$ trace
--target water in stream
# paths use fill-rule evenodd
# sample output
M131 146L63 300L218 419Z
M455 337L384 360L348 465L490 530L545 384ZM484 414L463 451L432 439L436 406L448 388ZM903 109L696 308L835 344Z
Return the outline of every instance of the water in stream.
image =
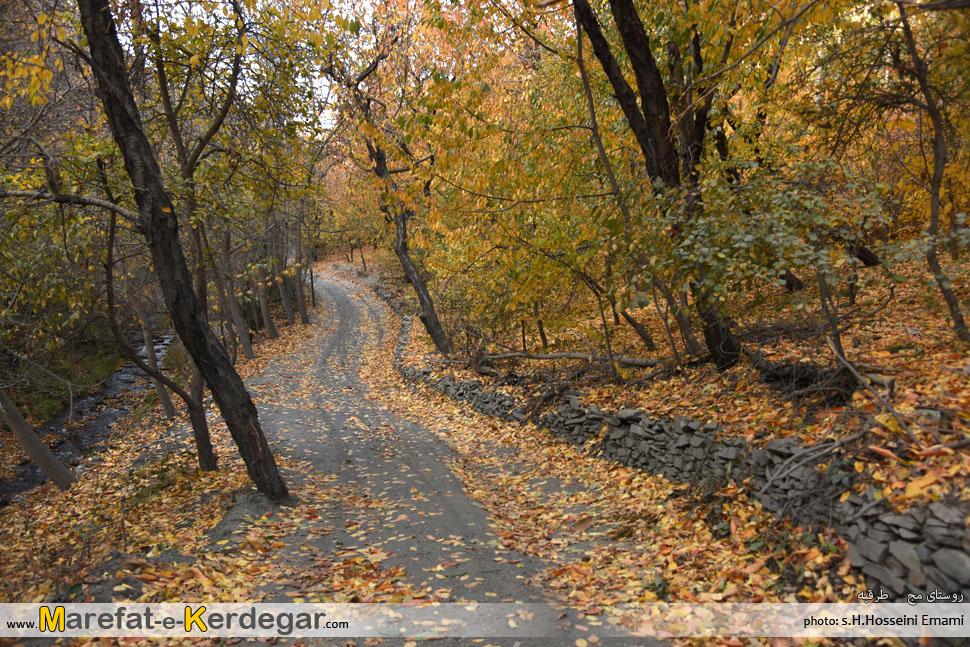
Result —
M72 409L68 409L36 430L39 435L59 434L69 419L87 418L79 431L73 432L74 442L69 441L66 436L61 435L52 451L59 460L70 467L83 456L96 450L115 430L118 419L128 413L124 404L119 407L110 406L109 401L118 395L128 392L140 392L149 390L153 386L151 381L133 362L128 362L107 378L101 388L95 393L75 401ZM8 505L19 495L47 482L47 478L37 466L28 460L18 466L14 476L0 480L0 507ZM154 344L157 359L161 361L172 339L170 335L155 337ZM146 358L144 345L139 352L142 359Z

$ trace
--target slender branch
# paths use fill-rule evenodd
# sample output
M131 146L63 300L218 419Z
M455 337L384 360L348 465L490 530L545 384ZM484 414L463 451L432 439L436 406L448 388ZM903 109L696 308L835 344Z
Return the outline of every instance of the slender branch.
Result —
M0 190L0 199L9 198L18 198L63 204L70 204L99 207L134 221L138 221L140 215L111 202L103 199L59 193L55 194L43 191L26 191L18 190L12 191Z
M163 373L150 367L128 343L120 328L115 311L115 296L113 280L113 267L114 263L113 252L116 230L116 214L112 212L109 225L107 252L105 267L106 293L107 308L109 325L115 340L121 350L138 368L151 377L156 379L178 395L186 404L192 401L190 395L175 382Z
M836 346L831 337L827 337L826 341L837 359L856 379L861 384L873 395L886 411L890 413L896 421L899 426L909 437L916 446L922 449L923 446L910 429L908 425L899 414L871 385L842 354L837 351Z

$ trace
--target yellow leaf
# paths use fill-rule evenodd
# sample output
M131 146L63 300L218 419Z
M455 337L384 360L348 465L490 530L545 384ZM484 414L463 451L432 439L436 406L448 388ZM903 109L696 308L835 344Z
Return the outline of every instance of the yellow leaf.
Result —
M936 474L930 473L913 480L908 483L905 490L905 495L908 497L914 497L918 495L928 486L937 481Z

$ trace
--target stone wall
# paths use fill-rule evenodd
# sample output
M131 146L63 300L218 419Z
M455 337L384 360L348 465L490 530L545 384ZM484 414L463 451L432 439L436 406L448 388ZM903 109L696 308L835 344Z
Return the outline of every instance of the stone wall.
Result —
M789 516L804 526L832 526L849 541L848 555L853 565L866 576L870 589L883 589L894 600L905 600L908 594L927 594L932 591L963 594L970 601L970 533L966 523L970 510L965 504L937 502L896 515L879 499L871 486L865 495L853 494L844 502L838 501L857 475L849 461L824 443L813 447L801 447L795 438L773 438L762 448L753 448L742 438L720 438L721 425L677 417L672 420L656 420L633 408L606 413L595 406L583 406L580 391L566 391L563 402L536 420L536 424L579 446L595 439L591 450L602 457L683 483L711 486L748 480L749 491L768 511ZM431 368L418 369L404 365L403 354L414 318L404 314L392 364L406 381L421 383L481 413L509 421L521 421L527 418L523 405L510 396L485 388L480 381L457 381L450 376L434 379ZM829 464L820 470L820 462Z

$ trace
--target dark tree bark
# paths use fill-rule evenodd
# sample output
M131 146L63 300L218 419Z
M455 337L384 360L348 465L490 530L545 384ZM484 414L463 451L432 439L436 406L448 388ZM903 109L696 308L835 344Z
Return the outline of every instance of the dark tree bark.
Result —
M408 222L414 215L413 210L404 204L390 204L385 200L381 206L389 222L393 222L395 229L394 250L404 270L407 280L413 287L421 308L421 320L439 351L446 355L450 354L452 349L451 343L438 317L432 298L422 277L409 253L407 228ZM354 77L331 64L326 69L327 74L337 82L343 85L352 93L356 108L363 119L370 124L376 126L371 107L371 100L361 91L360 86L379 66L388 55L386 51L379 55ZM387 163L387 154L378 141L365 138L369 156L374 164L373 170L376 176L385 182L390 190L396 187ZM401 148L407 148L402 141L397 141ZM351 254L354 247L351 243Z
M419 317L439 351L446 355L450 354L452 350L451 343L440 322L431 296L424 280L410 256L408 248L407 223L414 215L412 210L401 205L385 205L387 211L392 213L396 236L395 237L394 250L405 272L408 281L412 286L418 299L422 311ZM383 180L391 182L385 151L375 142L368 141L367 145L370 156L375 165L374 170L376 175Z
M541 316L540 317L539 304L537 303L533 303L533 311L536 321L538 333L540 337L542 348L544 352L548 349L548 341Z
M364 248L362 243L359 240L357 244L358 246L359 254L362 264L362 269L365 275L368 272L367 267L366 259L364 255Z
M849 251L851 255L860 261L867 267L875 267L881 264L880 258L871 250L859 241L847 241L849 246Z
M277 275L276 280L281 303L284 313L284 317L288 325L293 325L295 321L293 310L291 306L287 292L288 290L286 277L281 275Z
M790 293L794 293L803 290L805 286L804 282L790 270L785 270L779 277L785 282L785 289Z
M242 381L206 320L200 304L192 288L192 280L179 239L179 225L172 202L164 186L161 170L144 132L139 111L127 79L125 60L107 0L78 0L82 24L88 43L92 68L96 81L96 92L102 103L113 137L121 152L132 184L139 213L139 229L149 245L154 265L173 324L193 360L202 372L244 461L249 475L258 489L275 501L287 497L288 491L278 472L275 460L260 426L256 409Z
M243 315L241 308L235 295L235 287L231 277L228 277L226 287L227 299L231 314L234 321L240 343L242 347L244 355L247 359L254 359L255 355L249 330L248 324Z
M31 459L56 486L63 490L68 490L76 480L72 472L54 456L43 441L26 421L2 387L0 387L0 413L21 446Z
M634 329L643 342L647 350L654 351L658 349L648 330L641 324L626 310L622 310L621 315Z
M409 209L393 207L396 234L394 250L415 292L422 310L420 318L438 350L446 355L450 354L452 349L451 344L438 318L432 299L425 282L410 256L408 251L407 222L412 213Z
M667 90L656 61L652 55L651 44L632 0L609 0L610 10L636 77L639 99L627 81L593 12L588 0L574 0L574 12L576 21L589 38L594 52L614 90L615 95L640 148L648 175L671 189L682 188L680 170L682 163L688 180L687 193L686 220L693 218L703 210L696 167L703 154L711 97L686 107L677 122L681 145L679 152L673 136ZM706 290L694 289L694 300L708 349L717 367L722 371L740 361L742 347L729 323ZM691 43L692 61L697 68L702 68L699 39L695 36ZM674 227L673 237L677 239L685 222ZM671 64L677 66L679 54L676 50L671 58Z
M295 246L295 262L297 270L294 279L294 289L299 316L301 324L306 325L310 323L310 320L307 308L304 284L303 249L303 230L302 230L305 205L301 200L301 209L300 218L297 226Z
M970 331L965 321L962 308L953 288L950 280L941 267L938 257L939 224L941 207L941 193L947 158L944 117L937 102L937 97L930 84L928 65L919 53L914 35L911 29L905 6L902 2L897 2L907 48L911 58L915 75L925 102L925 107L933 127L933 161L930 191L931 202L930 219L927 231L929 240L925 256L928 265L948 308L956 335L962 342L970 342Z
M275 339L280 337L274 323L269 307L268 292L268 280L265 268L261 267L258 276L258 295L259 307L264 327L268 338Z
M256 302L251 300L246 303L245 314L251 330L258 332L264 328L260 311Z
M106 253L105 273L107 312L109 326L117 344L124 354L143 371L154 379L168 387L183 400L189 412L196 444L199 464L202 470L215 470L217 466L217 458L213 450L207 422L202 405L201 386L197 395L188 393L155 367L142 361L136 352L127 342L117 321L114 292L113 270L114 266L114 250L117 214L111 212ZM193 390L196 384L203 384L193 364ZM179 337L177 343L183 343Z
M231 315L233 319L240 343L243 349L244 356L248 359L254 359L255 355L249 330L249 325L244 316L237 297L233 276L234 272L232 263L231 234L227 227L224 237L223 244L225 271L226 295ZM219 273L218 267L215 273Z

